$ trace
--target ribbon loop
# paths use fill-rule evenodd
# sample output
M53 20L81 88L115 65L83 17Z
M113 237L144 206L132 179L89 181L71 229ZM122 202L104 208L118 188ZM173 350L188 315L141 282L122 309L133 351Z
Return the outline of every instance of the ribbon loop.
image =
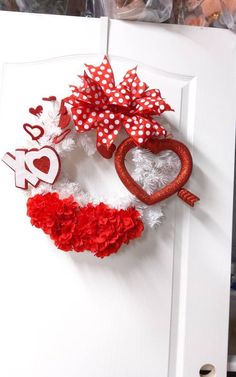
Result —
M163 112L172 110L170 106L164 101L158 89L148 89L148 85L144 82L140 80L137 74L137 67L130 69L125 75L121 83L116 86L113 72L109 61L105 55L101 65L97 66L89 65L85 65L90 76L85 72L81 78L82 82L79 88L73 85L71 86L72 90L72 95L62 101L70 105L76 130L79 132L85 132L97 128L97 146L101 151L101 145L109 150L123 125L125 130L138 146L144 146L148 139L154 136L166 136L166 131L152 116L160 116ZM61 113L61 117L66 115Z

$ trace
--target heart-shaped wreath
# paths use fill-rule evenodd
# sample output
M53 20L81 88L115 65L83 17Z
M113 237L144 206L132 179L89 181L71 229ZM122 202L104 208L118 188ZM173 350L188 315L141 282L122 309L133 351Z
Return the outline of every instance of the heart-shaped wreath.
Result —
M122 245L141 236L145 224L152 227L161 223L163 216L163 208L160 202L176 193L192 207L199 198L183 188L192 173L192 157L187 147L179 141L170 138L160 119L161 114L172 109L163 99L158 89L149 89L147 85L139 79L135 67L126 73L121 83L115 85L114 73L106 56L99 67L87 65L87 70L81 78L80 87L72 86L72 94L61 101L54 96L43 97L44 104L28 110L36 119L33 125L25 123L22 128L31 138L30 147L16 149L14 154L7 152L2 159L15 173L15 183L17 187L28 191L27 214L31 219L31 223L48 234L58 248L65 251L90 251L96 256L102 258L118 251ZM64 176L62 159L75 148L82 148L89 155L99 152L104 158L111 158L115 151L115 166L119 177L128 190L127 196L118 198L105 198L93 197L82 189L77 182L69 182ZM131 150L134 167L131 175L128 171L125 164L126 155ZM129 135L116 149L114 141L122 129ZM96 144L93 138L95 132L86 133L92 130L96 131Z

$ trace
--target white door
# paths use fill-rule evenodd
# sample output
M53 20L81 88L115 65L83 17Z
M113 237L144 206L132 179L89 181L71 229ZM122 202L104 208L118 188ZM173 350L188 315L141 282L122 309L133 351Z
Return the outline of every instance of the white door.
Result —
M0 62L2 70L0 115L1 131L0 151L2 155L6 152L25 145L25 135L22 130L22 124L28 121L28 107L36 105L45 94L64 97L70 93L67 85L76 83L76 75L83 73L83 63L98 65L103 55L108 54L118 81L128 69L137 64L140 77L154 87L158 87L176 112L167 115L167 119L179 132L179 136L191 149L194 160L194 171L187 187L202 199L193 210L174 196L167 201L166 220L157 230L148 230L145 236L116 255L100 260L87 253L65 253L57 251L48 238L39 230L32 227L26 215L25 198L21 191L14 187L12 172L1 163L1 243L0 282L1 292L0 331L0 375L4 377L142 377L196 377L204 364L212 364L217 372L210 375L226 376L229 291L232 217L236 71L235 36L228 31L178 26L123 22L112 20L21 14L1 12L0 17ZM113 162L95 158L87 159L79 151L76 157L76 174L89 190L112 195L126 191L116 176Z

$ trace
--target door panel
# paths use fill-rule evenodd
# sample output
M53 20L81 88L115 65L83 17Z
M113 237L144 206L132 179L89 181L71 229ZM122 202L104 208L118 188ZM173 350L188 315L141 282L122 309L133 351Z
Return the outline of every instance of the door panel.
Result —
M225 375L227 346L228 306L230 262L235 110L235 37L228 31L110 21L63 17L15 14L0 12L0 29L2 33L9 21L19 25L17 36L4 39L1 57L3 69L1 84L0 122L3 126L0 154L25 145L26 139L21 126L25 122L30 122L27 109L39 103L44 95L56 95L60 98L68 94L67 85L76 83L76 75L83 72L83 63L99 64L102 54L107 52L118 82L128 69L137 64L140 77L154 87L160 88L162 94L176 111L167 115L165 120L173 125L176 135L188 144L194 156L194 172L187 187L201 197L201 202L192 210L175 197L167 200L166 221L156 230L146 231L145 235L117 254L104 260L98 260L88 253L65 253L55 250L49 239L37 229L33 228L25 214L25 196L14 187L12 173L1 163L1 205L3 216L1 220L2 240L0 274L2 308L0 318L0 351L4 357L0 364L0 374L7 377L66 377L147 377L195 377L202 365L208 363L214 364L219 375ZM91 192L111 196L127 192L117 177L112 162L98 157L87 158L81 151L75 152L69 174Z
M210 363L216 366L217 375L226 375L225 366L227 354L228 313L231 242L233 184L233 161L235 121L235 36L228 31L200 28L178 27L170 25L150 25L113 22L110 29L109 46L110 56L142 62L164 72L163 76L184 76L188 79L180 97L180 118L175 119L181 131L181 135L191 147L194 160L194 168L189 187L201 197L201 201L194 210L183 207L182 203L176 202L174 262L174 275L171 338L170 376L194 376L202 365ZM126 44L118 44L118 38L122 40L125 36ZM141 36L141 42L137 35Z
M9 224L14 224L18 235L27 234L27 238L19 236L11 240L11 253L3 253L2 278L8 287L6 300L10 293L14 300L6 305L2 314L5 318L3 331L11 345L10 357L17 355L17 368L21 368L22 375L46 376L55 375L63 377L67 375L75 377L81 372L85 376L144 376L148 370L150 376L156 376L156 372L166 375L168 367L173 260L174 224L173 220L174 204L169 209L168 220L156 231L147 231L143 238L133 243L118 254L104 260L99 260L88 254L65 254L55 250L49 239L38 230L31 227L29 220L25 216L25 200L21 192L16 194L11 172L3 165L5 198L11 189L11 196L19 195L19 210L15 211L12 220L12 207L8 215L8 204L4 205L6 216L6 243L9 238ZM8 144L12 150L16 144L21 146L25 145L25 136L20 125L26 121L30 122L31 116L27 114L29 106L37 105L44 93L67 95L67 83L75 83L77 74L84 68L80 57L22 64L6 64L4 68L4 79L2 95L1 124L8 124L13 102L17 104L17 111L11 115L11 130L2 147L2 155ZM110 196L128 193L121 183L115 172L113 161L107 161L97 155L89 158L81 150L73 153L74 162L68 175L79 181L90 193ZM2 365L11 377L18 371L6 358ZM9 317L9 312L13 313L18 312L19 317L13 321ZM144 71L145 79L155 80L155 72L150 76ZM117 64L114 71L123 72L123 64ZM24 89L25 96L19 89L12 93L13 86ZM86 62L97 62L87 54ZM26 354L28 359L32 360L32 366L26 365ZM8 274L13 267L14 278Z

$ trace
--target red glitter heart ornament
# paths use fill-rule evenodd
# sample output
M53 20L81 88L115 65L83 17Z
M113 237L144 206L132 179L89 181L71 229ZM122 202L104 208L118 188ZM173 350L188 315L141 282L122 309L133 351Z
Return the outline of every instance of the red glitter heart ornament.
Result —
M177 154L181 162L181 168L179 173L175 179L160 190L155 192L152 194L148 194L131 176L125 166L125 158L127 153L137 146L131 138L128 138L122 142L118 148L115 155L115 166L119 177L128 190L141 201L148 205L151 205L161 201L177 193L179 197L192 207L199 198L185 189L183 189L183 185L188 181L192 171L192 159L191 154L187 147L182 143L176 140L170 139L151 139L146 143L145 148L150 150L152 153L157 154L163 151L170 150Z

